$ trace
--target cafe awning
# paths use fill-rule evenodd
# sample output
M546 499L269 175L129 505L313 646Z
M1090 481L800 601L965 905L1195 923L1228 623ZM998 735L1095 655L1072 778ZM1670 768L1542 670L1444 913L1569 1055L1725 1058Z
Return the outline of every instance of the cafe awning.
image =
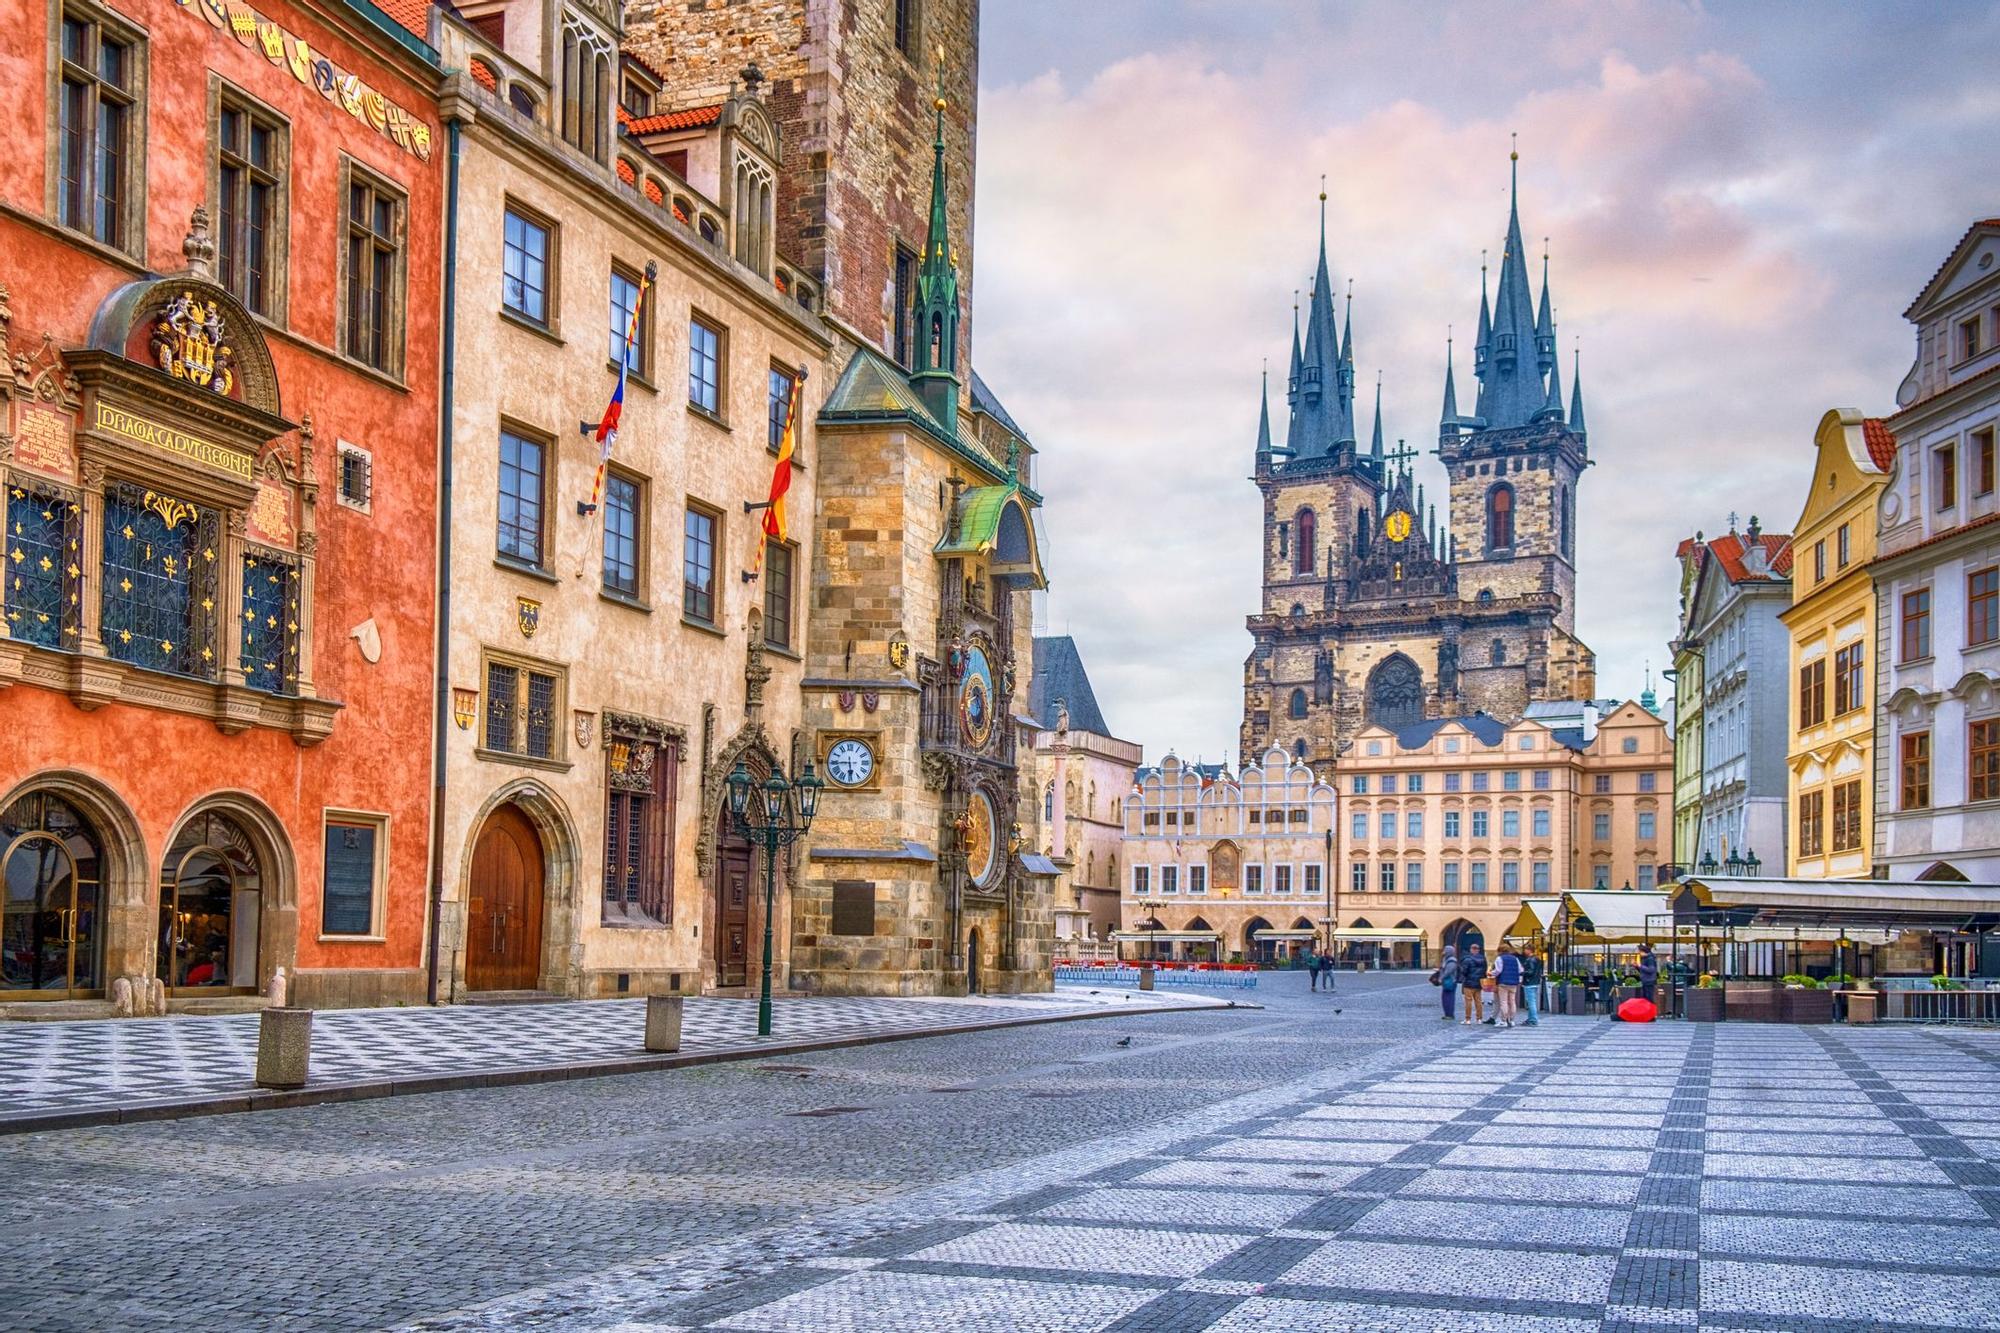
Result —
M1318 932L1312 929L1292 928L1283 929L1268 928L1252 931L1252 938L1258 940L1271 940L1275 941L1292 940L1309 940L1317 938Z
M1577 942L1640 942L1646 940L1663 940L1671 936L1669 896L1665 893L1611 890L1570 891L1562 896L1571 938Z
M1521 902L1521 909L1515 920L1503 933L1506 938L1529 938L1537 934L1546 934L1557 917L1563 900L1558 896L1524 898Z
M1902 928L1938 931L2000 929L2000 885L1940 881L1833 880L1695 876L1682 879L1683 890L1673 905L1687 924L1698 914L1704 927L1723 924L1766 927L1817 926L1887 929Z
M1425 933L1421 928L1404 927L1400 928L1349 928L1335 930L1334 937L1339 942L1418 943L1425 941Z
M1222 936L1216 931L1122 930L1111 932L1111 939L1119 941L1148 942L1196 942L1207 943L1218 942Z

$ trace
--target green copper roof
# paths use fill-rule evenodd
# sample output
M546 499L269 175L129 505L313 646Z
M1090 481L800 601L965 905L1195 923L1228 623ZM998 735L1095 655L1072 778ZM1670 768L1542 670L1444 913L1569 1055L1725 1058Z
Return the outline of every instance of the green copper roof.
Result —
M956 422L949 426L936 420L901 370L865 346L858 348L820 412L820 420L874 421L908 417L942 440L957 441Z
M970 488L960 493L954 516L954 526L936 546L933 553L942 557L988 555L993 572L1024 575L1034 588L1045 587L1033 524L1019 486L1010 482L1004 485Z

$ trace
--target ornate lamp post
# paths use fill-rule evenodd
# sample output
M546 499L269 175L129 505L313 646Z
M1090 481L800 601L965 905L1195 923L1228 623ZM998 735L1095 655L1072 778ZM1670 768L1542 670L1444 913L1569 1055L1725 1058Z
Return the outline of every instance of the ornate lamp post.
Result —
M1741 877L1744 872L1744 862L1740 853L1733 848L1725 862L1726 874L1731 877Z
M1757 858L1753 849L1745 855L1743 862L1743 872L1746 877L1755 878L1760 876L1762 865L1761 860Z
M809 758L797 783L788 782L782 771L776 767L760 788L740 758L727 780L729 809L737 829L749 842L762 848L765 874L765 900L761 991L758 1015L758 1036L770 1036L772 1029L772 971L776 852L805 835L812 823L823 784Z
M1703 877L1712 877L1716 875L1718 868L1718 863L1711 850L1704 852L1696 868Z

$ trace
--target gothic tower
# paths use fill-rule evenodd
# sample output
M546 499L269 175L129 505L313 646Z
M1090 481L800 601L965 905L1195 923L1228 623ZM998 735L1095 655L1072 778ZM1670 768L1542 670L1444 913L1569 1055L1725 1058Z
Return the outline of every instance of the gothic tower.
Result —
M1576 491L1589 459L1583 427L1580 384L1567 409L1563 398L1546 254L1538 309L1533 302L1518 209L1518 153L1512 155L1513 189L1497 288L1489 311L1484 273L1474 367L1478 385L1475 413L1459 416L1449 364L1438 452L1451 481L1449 528L1457 545L1459 573L1464 593L1502 601L1555 598L1555 623L1565 635L1574 637Z

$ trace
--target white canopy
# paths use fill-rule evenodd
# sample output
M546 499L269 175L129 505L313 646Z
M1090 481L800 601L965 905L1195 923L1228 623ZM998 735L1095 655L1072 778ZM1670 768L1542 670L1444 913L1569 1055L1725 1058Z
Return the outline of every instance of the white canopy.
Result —
M1403 927L1399 928L1343 928L1335 931L1335 940L1343 942L1375 942L1384 943L1407 942L1423 942L1427 936L1421 928Z

